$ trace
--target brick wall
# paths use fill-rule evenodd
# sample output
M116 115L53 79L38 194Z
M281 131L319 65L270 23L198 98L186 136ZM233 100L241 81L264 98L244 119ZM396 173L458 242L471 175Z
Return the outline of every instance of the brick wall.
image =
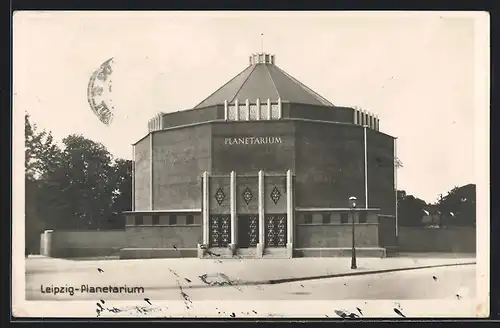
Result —
M344 208L348 206L348 198L353 195L357 197L359 207L364 207L365 200L364 185L364 153L363 130L360 126L309 122L295 122L296 126L296 207L333 207Z
M224 118L224 105L219 105L217 106L213 106L202 108L187 110L180 111L171 113L167 113L163 115L163 128L166 128L184 125L210 121Z
M150 150L150 142L151 134L138 142L135 146L135 191L134 195L135 199L135 210L150 210L150 161L151 157Z
M106 231L49 231L41 235L41 254L50 257L79 257L102 256L118 255L120 249L125 246L125 230L108 230Z
M228 174L227 176L217 177L209 177L209 212L212 214L230 214L230 177ZM216 195L219 188L222 193L222 200L220 204L217 200Z
M367 164L368 172L367 176L368 184L368 198L369 208L380 208L380 214L387 215L395 215L396 207L396 200L394 180L394 139L390 136L384 134L367 128Z
M442 252L465 253L476 253L476 229L467 227L452 227L437 229L433 228L411 227L399 227L399 252Z
M317 105L301 104L290 103L289 106L289 112L287 117L294 118L301 118L314 120L318 120L338 122L346 122L353 123L354 119L354 111L352 108L342 107L329 107Z
M325 224L299 225L296 226L296 228L294 248L326 248L330 247L334 248L343 247L352 247L352 225ZM366 224L356 224L355 231L356 245L359 247L378 247L378 225L368 223Z
M294 169L294 156L295 152L294 147L294 127L293 122L261 121L249 122L214 123L212 131L212 172L217 173L228 173L233 170L237 173L252 173L256 174L260 170L282 173L289 169ZM226 138L238 138L241 137L280 137L283 143L267 144L241 144L229 145L225 143Z
M286 176L266 176L264 179L264 214L283 214L287 212L286 181ZM274 202L271 196L275 187L278 191L277 195L279 195Z
M201 176L203 172L210 170L210 137L211 125L196 126L156 132L153 135L153 182L154 186L153 193L153 206L155 210L180 209L192 209L201 207Z
M127 227L125 234L125 242L127 248L175 248L196 248L198 243L202 243L202 229L201 225L197 225L193 226L143 226Z
M236 184L237 184L236 191L236 212L239 214L258 214L259 191L258 188L258 177L256 176L254 177L237 177ZM244 195L247 188L251 197L247 198L249 200L248 205L245 200Z

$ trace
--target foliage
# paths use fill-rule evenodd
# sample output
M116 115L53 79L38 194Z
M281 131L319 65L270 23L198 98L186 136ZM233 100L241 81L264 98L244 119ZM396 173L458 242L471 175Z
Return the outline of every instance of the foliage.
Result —
M132 164L130 160L114 159L107 149L101 144L88 139L80 135L70 135L62 140L62 148L55 143L51 134L44 131L38 131L36 125L30 122L30 116L25 114L25 167L26 189L26 224L27 244L29 234L31 239L39 238L40 229L113 229L125 227L121 214L122 211L131 209Z
M426 202L412 195L406 195L403 193L397 193L401 195L398 200L398 224L402 226L418 226L422 225L422 217L424 214L424 210L426 206Z
M446 196L441 195L436 203L432 204L426 204L426 202L411 195L406 195L405 191L398 191L398 221L401 226L419 226L427 224L422 222L423 216L430 216L432 221L427 223L438 227L455 226L475 226L476 222L476 186L473 184L468 184L460 187L455 187L448 192Z
M436 205L442 217L444 225L469 226L475 226L476 222L476 188L475 184L468 184L461 187L456 187L449 191L445 197L441 195Z

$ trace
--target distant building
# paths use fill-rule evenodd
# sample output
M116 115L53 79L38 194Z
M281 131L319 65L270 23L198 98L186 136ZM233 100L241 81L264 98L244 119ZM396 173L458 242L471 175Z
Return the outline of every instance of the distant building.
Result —
M204 257L215 251L223 256L263 257L330 256L342 255L351 248L351 213L348 208L348 197L357 196L356 232L359 254L384 254L385 246L393 246L395 235L396 198L394 172L394 138L380 131L378 116L360 109L336 106L275 65L275 55L260 53L252 55L248 66L241 72L192 109L156 115L149 123L149 133L133 145L134 161L134 180L133 210L126 213L127 247L121 251L122 258L165 257Z

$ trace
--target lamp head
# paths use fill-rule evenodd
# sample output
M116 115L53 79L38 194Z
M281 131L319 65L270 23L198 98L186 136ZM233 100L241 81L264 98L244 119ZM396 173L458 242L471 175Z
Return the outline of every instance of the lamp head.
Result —
M352 196L350 197L349 198L349 206L354 209L355 207L356 209L356 204L357 198L353 196Z

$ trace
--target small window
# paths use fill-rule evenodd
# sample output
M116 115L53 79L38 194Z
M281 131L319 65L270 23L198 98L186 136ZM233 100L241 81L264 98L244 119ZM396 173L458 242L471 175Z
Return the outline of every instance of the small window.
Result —
M348 213L341 213L340 215L342 225L343 224L349 223L348 222Z
M367 221L367 213L365 212L360 212L359 215L359 223L366 223Z
M312 215L310 214L305 214L304 217L304 224L311 224L312 222Z
M186 224L189 225L193 225L194 223L194 216L192 215L187 215L186 218Z
M175 215L170 215L169 218L169 225L176 225L177 223L177 216Z
M323 224L327 224L331 223L331 221L330 214L328 213L323 213L322 219L323 223Z
M159 216L157 215L153 215L152 218L152 225L159 225Z
M143 216L136 216L135 219L135 225L143 225Z

